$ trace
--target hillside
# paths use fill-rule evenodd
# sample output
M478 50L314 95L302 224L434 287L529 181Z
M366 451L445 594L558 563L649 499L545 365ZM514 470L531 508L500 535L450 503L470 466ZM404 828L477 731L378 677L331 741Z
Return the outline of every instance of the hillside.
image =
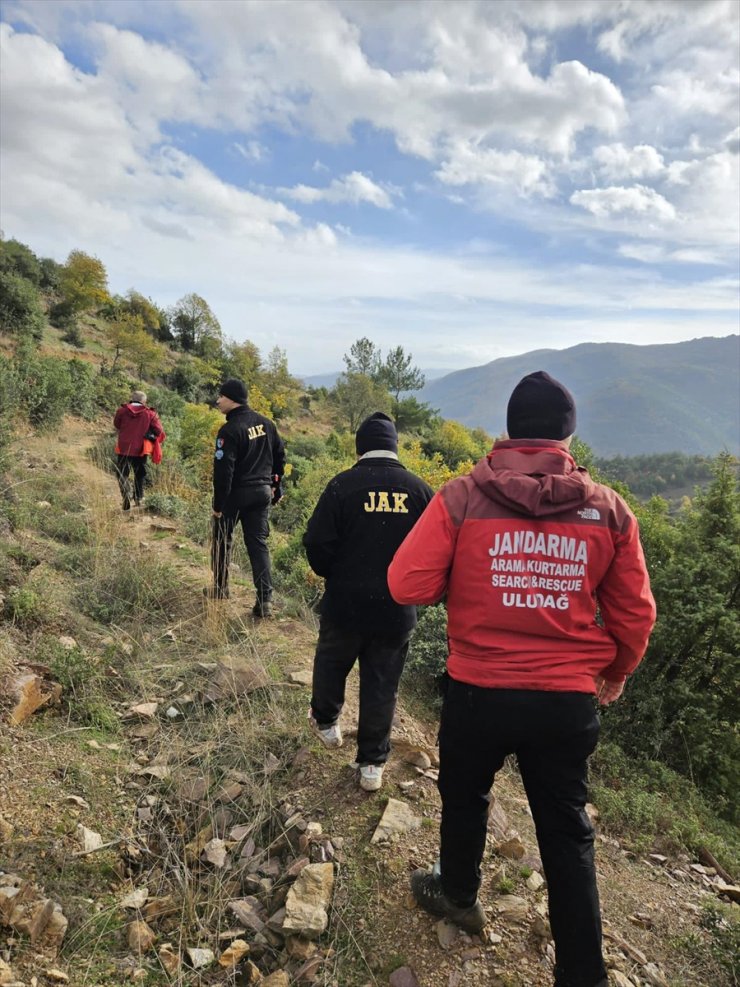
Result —
M578 434L599 456L628 455L675 451L713 455L726 448L735 455L740 451L740 335L722 338L709 337L675 344L639 346L613 343L588 343L562 350L539 350L456 372L427 384L419 396L446 417L499 434L505 427L505 408L511 389L524 374L541 368L566 383L575 396L578 410Z
M328 753L311 738L305 719L316 618L281 595L277 620L256 627L244 618L251 601L246 578L238 580L229 603L203 604L199 589L209 580L204 548L186 535L186 525L143 513L126 520L120 513L115 483L94 453L106 428L67 419L58 437L19 436L13 455L10 524L2 538L8 620L0 634L0 672L13 683L21 670L42 680L50 698L38 712L14 726L2 717L0 921L12 921L0 966L3 983L116 987L131 982L158 985L262 984L266 987L313 984L329 987L543 987L551 981L552 953L532 824L517 773L509 767L498 781L482 893L492 919L483 937L470 938L410 907L407 890L410 869L434 859L440 805L434 781L436 717L406 688L394 729L394 750L383 790L372 796L359 791L349 764L353 748ZM600 825L597 845L611 985L699 987L734 983L719 961L731 947L712 869L659 843L655 847ZM318 938L284 930L286 896L308 862L332 874L328 930ZM407 809L397 834L376 838L377 827L395 800ZM353 677L344 723L350 739L356 722L357 681ZM20 915L5 908L12 892L22 900Z

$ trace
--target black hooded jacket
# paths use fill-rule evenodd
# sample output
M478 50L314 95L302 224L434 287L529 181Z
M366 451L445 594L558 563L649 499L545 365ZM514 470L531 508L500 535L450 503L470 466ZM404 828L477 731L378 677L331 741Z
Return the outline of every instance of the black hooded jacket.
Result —
M366 633L395 636L411 630L416 622L416 607L396 604L391 598L387 583L387 569L397 549L433 497L433 491L425 482L406 469L399 461L389 456L361 459L351 468L334 477L323 492L308 523L303 542L311 569L326 580L325 593L321 603L321 614L337 624L357 628Z
M228 508L239 506L239 491L259 485L275 485L283 475L285 464L284 446L274 423L245 405L234 409L226 414L226 421L217 434L214 458L213 483L213 510L221 512Z

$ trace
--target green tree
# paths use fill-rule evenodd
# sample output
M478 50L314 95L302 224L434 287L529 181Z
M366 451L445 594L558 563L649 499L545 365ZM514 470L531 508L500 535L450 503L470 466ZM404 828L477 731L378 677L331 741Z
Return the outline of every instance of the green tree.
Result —
M288 367L287 356L284 350L274 347L269 354L263 369L259 374L256 382L260 390L269 403L274 417L278 420L290 414L294 414L298 406L298 401L302 388L300 382L290 374Z
M8 240L0 239L0 272L5 272L16 275L29 281L37 287L41 284L42 275L41 266L39 260L30 248L24 244L14 239Z
M262 364L260 353L256 345L249 340L239 343L229 339L223 346L223 355L220 362L222 375L224 379L232 377L243 380L248 388L257 381Z
M42 336L45 320L42 306L38 291L32 282L7 270L0 270L0 329L15 335L27 334L38 341Z
M141 317L143 329L151 336L159 339L160 327L160 309L151 301L133 288L128 291L124 304L127 311L134 315Z
M398 432L420 432L432 428L439 414L438 409L432 409L428 403L420 402L413 396L409 396L399 400L394 406L394 415Z
M74 316L101 306L109 299L106 270L103 264L97 257L91 256L79 250L74 250L69 255L65 264L60 271L59 286L62 298Z
M172 327L182 349L207 359L211 359L221 353L222 330L218 320L205 299L195 293L189 293L179 300L170 311L170 319Z
M385 385L393 397L394 416L397 418L398 407L401 393L418 390L424 386L425 380L424 376L418 368L412 365L412 354L406 354L403 347L399 345L389 351L378 375L378 380Z
M455 420L441 420L422 444L424 452L428 455L439 453L448 466L455 470L461 463L468 461L475 462L489 451L492 445L492 439L482 429L478 429L474 432Z
M390 412L392 403L390 396L384 387L365 374L348 371L340 375L331 394L333 402L337 410L338 423L351 431L355 431L364 418L376 411Z
M654 757L693 779L735 822L740 815L737 794L740 790L740 691L737 687L740 668L740 491L736 461L724 454L717 461L713 483L670 522L665 502L656 497L644 508L638 508L641 531L658 610L658 619L646 657L629 684L622 701L609 709L605 721L610 731L628 752L638 757Z
M365 336L352 343L349 354L345 354L343 358L346 368L346 373L366 376L376 381L381 371L381 352L377 346Z

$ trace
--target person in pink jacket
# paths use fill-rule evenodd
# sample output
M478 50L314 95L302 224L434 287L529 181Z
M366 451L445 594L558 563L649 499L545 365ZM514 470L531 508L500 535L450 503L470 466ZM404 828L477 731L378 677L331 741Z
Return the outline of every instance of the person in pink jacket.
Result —
M586 814L587 760L596 745L600 724L594 696L603 704L616 700L644 654L656 615L636 519L622 498L577 466L568 449L576 424L575 402L566 387L541 370L524 377L512 392L507 411L507 435L468 475L452 480L440 490L398 550L387 573L391 595L400 604L433 604L447 596L449 655L440 733L441 849L437 866L412 874L412 891L419 904L433 914L448 917L470 932L480 931L487 919L478 898L491 787L507 755L516 755L534 820L549 895L550 919L556 950L555 987L607 987L607 977L602 955L600 914L593 853L593 829Z

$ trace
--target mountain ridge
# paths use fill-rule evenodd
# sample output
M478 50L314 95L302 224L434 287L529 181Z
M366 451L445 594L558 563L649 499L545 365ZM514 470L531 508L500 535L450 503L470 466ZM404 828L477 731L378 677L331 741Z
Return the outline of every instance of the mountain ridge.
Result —
M723 337L703 337L679 343L638 345L623 343L582 343L563 350L541 349L457 371L426 384L418 396L445 416L471 427L481 427L499 435L505 427L505 410L509 395L520 377L541 368L559 379L574 393L578 412L578 435L601 456L624 455L674 451L712 455L725 449L736 455L740 452L740 397L737 372L740 365L740 334Z

